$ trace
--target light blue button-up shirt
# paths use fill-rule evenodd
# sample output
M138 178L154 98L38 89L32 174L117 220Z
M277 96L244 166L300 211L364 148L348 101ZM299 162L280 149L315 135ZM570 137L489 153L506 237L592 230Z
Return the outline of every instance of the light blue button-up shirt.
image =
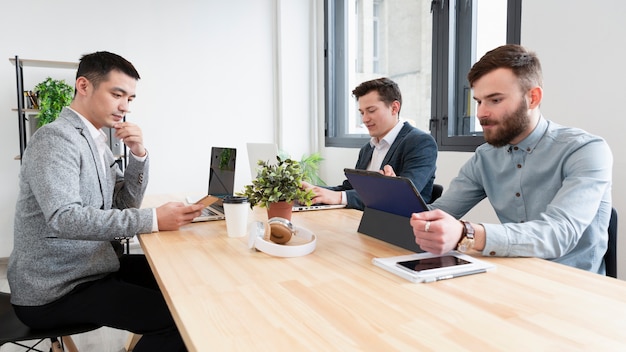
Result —
M518 144L497 148L487 144L481 145L470 160L462 167L459 174L451 183L448 190L431 206L443 210L459 219L487 196L502 224L482 224L486 231L486 243L482 254L487 256L538 257L601 274L605 272L603 258L606 251L608 238L607 231L611 212L612 154L608 145L603 139L579 129L564 127L541 117L537 126L531 134Z

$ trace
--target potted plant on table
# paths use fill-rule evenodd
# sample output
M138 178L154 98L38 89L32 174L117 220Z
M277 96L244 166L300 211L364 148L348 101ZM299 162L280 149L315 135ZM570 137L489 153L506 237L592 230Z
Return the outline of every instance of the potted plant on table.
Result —
M294 201L308 206L311 205L314 194L311 190L305 190L300 187L304 176L300 163L289 158L285 159L277 158L278 163L272 164L261 160L257 163L260 167L257 174L251 185L246 185L243 192L237 194L247 197L250 204L251 208L257 205L268 209L268 218L279 216L291 220L291 211ZM278 209L282 209L283 213L275 213Z

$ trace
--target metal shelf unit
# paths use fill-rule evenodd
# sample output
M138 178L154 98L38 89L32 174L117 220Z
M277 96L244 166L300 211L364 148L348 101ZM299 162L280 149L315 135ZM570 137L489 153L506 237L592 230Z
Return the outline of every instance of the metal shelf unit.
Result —
M33 115L39 110L27 108L24 93L24 67L31 67L57 69L68 69L77 70L78 66L78 62L69 62L44 60L22 59L17 56L8 60L15 66L16 78L17 104L17 108L11 110L17 111L18 122L20 153L16 158L21 161L25 149L27 145L28 136L28 132L26 127L27 115ZM114 139L114 134L109 128L103 128L109 139L110 147L114 154L121 169L124 170L126 165L127 155L126 147L118 140Z
M27 116L27 112L33 113L33 109L26 109L24 94L24 85L23 81L24 73L24 67L34 67L58 69L77 69L79 63L72 62L50 61L41 60L21 59L17 55L13 58L10 58L11 63L15 66L16 78L17 106L16 111L17 111L20 149L19 159L21 160L27 144L27 131L26 126Z

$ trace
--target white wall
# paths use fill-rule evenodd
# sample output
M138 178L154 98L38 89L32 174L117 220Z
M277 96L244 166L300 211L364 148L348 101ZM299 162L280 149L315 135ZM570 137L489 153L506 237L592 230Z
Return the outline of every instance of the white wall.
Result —
M186 0L159 2L148 0L113 0L95 7L79 0L65 0L61 2L24 1L3 3L0 13L0 81L0 116L3 123L0 132L0 197L0 257L8 257L13 245L13 217L18 185L19 161L12 160L19 152L16 113L10 110L16 106L15 71L8 59L18 55L22 58L63 61L77 61L83 54L99 50L113 51L133 62L142 77L137 88L137 98L132 105L128 120L142 126L145 143L151 156L151 170L148 193L173 193L203 194L207 189L210 146L232 146L238 149L236 189L242 188L250 179L245 142L276 142L297 158L310 151L311 139L309 131L311 78L314 56L310 49L313 1L247 0ZM25 87L32 87L49 74L56 78L63 78L72 84L75 72L42 70L25 68ZM279 104L275 92L280 85L285 92L285 98ZM279 77L275 63L281 61L285 65ZM278 27L284 32L282 36L277 34Z
M341 182L343 167L355 165L358 149L323 148L323 87L315 85L323 75L323 45L314 38L323 33L322 0L183 0L168 2L112 0L94 10L79 0L56 2L24 1L3 3L0 15L0 60L0 83L0 116L4 122L0 135L0 197L0 257L8 256L12 247L12 225L19 167L13 157L18 154L17 123L13 109L16 100L14 69L7 59L17 54L24 58L75 61L84 53L100 50L115 51L133 62L142 76L129 119L142 126L152 162L148 193L203 193L208 180L208 153L212 145L233 146L239 148L237 188L250 181L244 142L276 142L296 158L319 148L326 160L322 166L322 175L331 185ZM583 128L606 138L614 153L614 206L626 215L626 186L619 182L626 177L626 157L617 152L626 144L620 138L626 126L620 114L622 97L626 96L626 74L623 67L626 2L610 0L598 6L592 0L525 0L523 4L522 44L538 52L543 63L545 76L544 115L560 123ZM440 152L436 181L446 186L471 153ZM476 221L496 221L488 204L483 203L467 216ZM626 243L622 240L620 244L622 278L626 278ZM43 80L46 73L33 74Z

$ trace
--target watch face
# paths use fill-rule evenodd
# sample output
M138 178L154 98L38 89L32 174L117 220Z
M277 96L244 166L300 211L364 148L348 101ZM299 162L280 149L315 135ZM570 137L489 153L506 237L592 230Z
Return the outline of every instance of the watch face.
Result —
M459 244L457 249L461 252L465 252L469 250L473 245L473 240L469 239L470 238L465 237Z

